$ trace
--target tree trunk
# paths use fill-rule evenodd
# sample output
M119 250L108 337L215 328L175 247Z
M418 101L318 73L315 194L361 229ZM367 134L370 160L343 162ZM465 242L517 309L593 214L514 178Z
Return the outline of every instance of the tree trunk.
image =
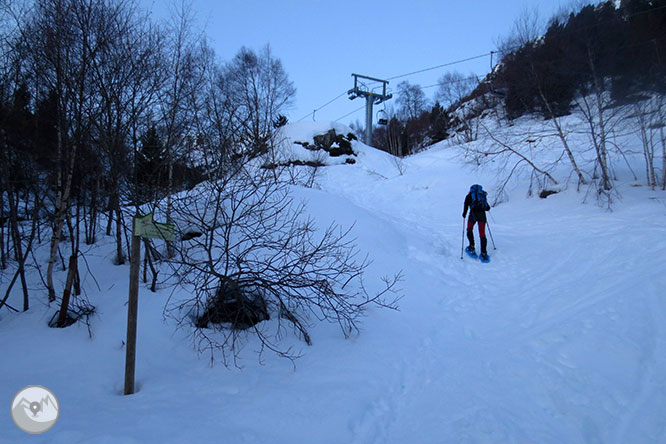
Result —
M19 270L17 270L7 288L4 296L2 300L0 300L0 309L4 306L11 310L11 311L18 312L19 310L10 305L5 301L7 301L13 287L19 275Z
M7 268L7 264L5 252L5 238L4 240L5 227L8 219L5 218L4 211L4 190L0 190L0 269L4 270Z
M586 185L587 182L579 168L575 159L572 151L569 146L558 119L553 116L553 120L559 135L571 164L574 170L578 177L580 184Z
M56 298L55 294L55 290L53 282L53 271L59 246L61 233L64 223L68 202L61 200L58 206L50 244L50 251L47 269L47 286L49 297L49 302L53 302Z
M122 211L120 207L119 197L116 194L116 198L113 200L116 202L116 206L115 210L116 214L116 240L117 260L117 264L121 265L125 263L125 256L122 249ZM114 193L118 193L115 190Z
M77 271L77 252L75 250L70 257L67 277L62 299L57 323L57 327L62 328L67 327L68 310L72 287Z
M666 138L665 136L663 126L662 128L661 126L660 131L662 146L662 190L666 190Z
M56 299L53 281L53 271L59 246L61 233L64 225L66 215L68 214L70 193L74 170L77 148L75 143L71 151L64 183L62 183L62 163L58 161L58 183L59 187L58 198L56 202L56 213L50 245L50 251L46 279L49 298L49 302L53 302ZM62 154L62 137L60 128L58 128L58 143L59 147L58 151ZM60 160L63 158L59 155Z
M566 138L560 124L542 90L539 87L539 93L542 100L547 109L551 119L558 133L558 135L563 144L565 151L574 170L578 177L580 184L586 185L587 183L579 168L571 150L569 146Z
M166 223L170 224L174 222L172 222L172 211L173 177L173 163L171 158L169 156L168 161L169 162L168 169L168 187L166 219ZM174 249L171 241L166 241L167 251L167 258L173 258L175 255Z
M607 191L612 189L612 184L608 164L608 155L606 143L607 131L604 115L603 102L603 92L599 83L599 79L597 75L591 51L588 47L588 54L590 67L594 83L598 123L598 141L595 135L596 133L593 129L593 137L599 165L601 169L602 177L602 188ZM594 126L594 118L590 115L590 124Z
M113 214L115 207L114 197L115 195L113 191L112 193L109 197L108 204L108 214L106 231L106 235L109 236L111 235L111 232L113 220Z
M93 245L96 241L96 230L98 213L97 204L97 199L99 191L100 184L100 180L99 175L95 181L95 185L92 190L91 195L90 207L89 214L89 222L88 227L86 231L86 245Z
M144 239L145 251L145 261L149 266L151 270L152 275L151 290L152 292L156 292L156 285L158 276L158 272L153 263L152 256L152 248L148 239ZM146 270L144 267L144 283L148 282L147 281L146 276Z
M15 202L10 184L8 199L10 214L10 227L12 235L15 253L18 266L17 272L21 281L24 300L23 307L23 311L27 311L29 308L29 297L27 283L25 277L25 260L23 252L23 246L19 226L17 210L18 202L18 193L17 193Z
M144 284L147 283L147 278L148 258L148 254L149 256L148 250L149 246L148 248L147 242L145 246L146 251L144 255L143 274L142 280Z
M29 310L29 292L27 282L25 276L25 265L28 255L30 254L35 236L38 231L38 217L41 206L41 202L38 197L37 192L35 192L34 205L32 217L31 232L23 252L23 244L18 227L17 204L13 202L11 194L11 185L8 196L10 209L10 220L9 218L10 227L9 231L14 239L15 247L18 251L19 255L17 259L18 266L15 274L7 289L3 300L0 304L0 308L4 304L13 310L17 310L5 303L8 298L12 288L16 281L16 279L20 277L24 298L23 311Z

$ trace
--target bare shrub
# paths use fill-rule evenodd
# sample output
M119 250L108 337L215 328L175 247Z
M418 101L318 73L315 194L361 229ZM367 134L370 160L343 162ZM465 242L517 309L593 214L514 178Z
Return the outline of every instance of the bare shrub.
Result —
M186 231L196 231L203 234L181 242L177 263L180 284L187 292L177 293L179 297L172 296L165 311L182 326L192 326L195 345L200 352L209 351L212 363L217 352L221 352L225 365L232 361L236 363L240 350L255 335L258 339L262 353L266 348L291 360L299 355L289 347L282 347L279 340L290 326L307 344L313 343L308 330L313 319L337 323L346 337L358 331L358 322L368 305L395 308L398 299L396 285L400 279L400 274L385 278L382 290L371 295L363 285L363 275L369 264L368 258L362 256L350 236L350 230L333 224L320 231L311 219L306 217L304 205L293 201L286 183L275 180L275 171L242 168L224 178L204 183L174 201L178 223Z

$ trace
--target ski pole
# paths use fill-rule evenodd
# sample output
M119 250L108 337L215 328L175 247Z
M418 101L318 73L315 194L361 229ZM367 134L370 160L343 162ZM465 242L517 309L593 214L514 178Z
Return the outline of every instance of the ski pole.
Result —
M461 261L463 258L464 241L465 231L465 225L466 219L467 218L463 217L463 227L462 231L461 248Z
M488 222L486 222L491 239L491 240L493 244L493 249L495 250L497 249L492 235L492 230L491 232L490 226Z

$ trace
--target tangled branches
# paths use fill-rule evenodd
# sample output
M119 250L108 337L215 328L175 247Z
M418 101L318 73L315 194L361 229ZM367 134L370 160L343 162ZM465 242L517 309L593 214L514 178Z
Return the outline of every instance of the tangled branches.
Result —
M194 340L199 351L210 351L212 361L215 351L221 351L226 365L231 357L235 362L242 347L254 334L259 339L261 350L268 349L291 360L297 356L290 347L282 348L279 341L288 325L308 344L313 343L308 331L312 319L337 323L346 337L358 331L359 319L368 305L395 308L398 299L396 286L401 277L399 273L390 278L384 278L383 290L370 295L363 283L363 275L369 264L367 256L362 258L350 235L350 229L344 229L334 224L323 230L318 230L312 219L305 217L305 206L293 201L286 184L276 180L273 172L250 171L243 169L226 178L205 183L175 201L176 219L187 240L182 242L178 256L180 285L192 296L183 300L171 299L165 311L182 325L192 325Z

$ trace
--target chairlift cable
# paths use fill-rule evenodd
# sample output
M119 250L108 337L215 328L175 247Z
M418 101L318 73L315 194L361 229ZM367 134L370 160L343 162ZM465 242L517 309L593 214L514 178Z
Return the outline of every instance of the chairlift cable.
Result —
M314 113L320 110L329 105L340 98L346 94L347 94L347 91L345 91L340 94L323 105L318 108L314 109L313 111L308 113L297 121L298 122L302 121L303 120L307 117L311 115L315 116L314 115Z
M437 69L444 67L469 61L489 56L491 53L487 53L475 56L447 63L427 68L415 71L408 73L395 76L389 78L386 80L392 80L417 74Z
M351 112L348 113L334 120L336 122L346 117L359 111L364 108L365 108L365 104Z

